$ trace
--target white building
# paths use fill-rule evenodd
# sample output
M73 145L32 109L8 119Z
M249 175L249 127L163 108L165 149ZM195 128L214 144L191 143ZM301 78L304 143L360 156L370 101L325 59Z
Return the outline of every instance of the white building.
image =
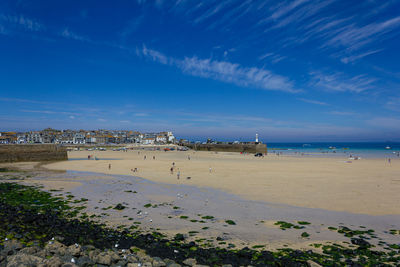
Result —
M73 138L73 144L85 144L85 137L84 135L80 133L76 133Z
M149 145L153 145L155 141L155 139L151 138L146 138L142 139L142 144Z
M43 143L43 142L40 132L30 132L27 137L27 142L30 143Z
M172 132L167 132L167 141L172 143L175 142L175 138Z
M157 135L156 140L157 143L166 143L167 141L167 136L163 135Z

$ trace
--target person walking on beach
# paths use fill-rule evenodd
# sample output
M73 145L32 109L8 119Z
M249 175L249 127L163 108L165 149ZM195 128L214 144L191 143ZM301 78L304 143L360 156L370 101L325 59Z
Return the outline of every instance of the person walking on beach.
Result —
M146 160L146 154L144 157L144 160Z
M177 174L177 179L180 179L180 171L178 171Z
M213 172L212 171L212 168L210 166L209 168L209 173Z
M388 158L388 163L391 164L391 158Z
M155 156L153 156L153 160L155 160Z
M188 156L188 160L190 160L191 159L189 154Z
M111 167L111 164L109 164L108 168L110 171Z
M173 174L173 167L170 168L170 173Z

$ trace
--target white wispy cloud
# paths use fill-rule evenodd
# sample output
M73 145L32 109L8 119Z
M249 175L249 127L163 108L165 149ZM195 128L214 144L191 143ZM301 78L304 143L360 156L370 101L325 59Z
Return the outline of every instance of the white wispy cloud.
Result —
M137 55L142 55L151 59L156 62L158 62L162 64L170 64L170 62L169 58L160 52L152 49L149 49L145 46L143 46L141 50L137 49L136 51Z
M327 91L348 92L359 93L368 90L375 88L373 85L376 80L375 78L370 78L365 75L358 75L350 78L342 73L325 74L321 72L310 72L311 80L310 85L316 88L319 88Z
M7 32L7 31L8 26L14 30L16 28L22 28L23 30L35 32L40 31L45 29L44 25L40 23L33 19L27 17L23 15L10 15L0 14L0 21L1 21L6 25L2 25L3 32Z
M297 98L301 101L312 104L324 106L328 106L331 105L325 102L315 100L302 98Z
M183 61L178 61L177 66L185 73L195 76L214 79L244 87L253 87L268 90L275 90L291 92L296 92L291 82L286 78L282 76L274 74L271 71L254 67L244 67L239 64L226 61L220 61L209 59L200 59L196 57L186 57Z
M282 14L272 28L281 28L289 25L290 24L299 24L308 19L319 13L320 11L328 6L334 2L334 0L327 0L325 1L312 1L308 3L310 4L299 6L301 7L296 10L286 15L288 16L282 16ZM295 8L300 5L296 5L295 7L290 9L291 10ZM303 1L299 1L300 3L305 2ZM273 16L271 19L274 20ZM285 14L288 12L284 13Z
M271 53L265 53L258 57L258 60L262 61L267 60L271 63L275 64L287 58L287 56L279 55L281 54Z
M288 13L295 9L297 7L310 0L297 0L290 3L281 2L276 8L276 10L271 14L271 18L274 19L278 19Z
M224 2L222 2L218 4L218 5L210 7L200 16L195 19L194 18L194 23L196 24L200 23L213 16L217 13L224 7L225 7L226 3Z
M341 58L341 62L346 63L344 64L351 63L352 63L367 56L381 52L384 49L376 49L378 50L367 51L367 52L356 55L349 56Z
M366 45L376 41L381 41L385 34L389 32L394 30L400 26L400 16L399 16L377 23L371 23L364 26L359 26L353 23L354 24L347 25L338 30L337 34L326 42L324 46L335 46L333 47L343 46L350 50L356 50Z
M249 87L267 90L275 90L295 93L301 91L296 89L295 90L293 83L286 77L274 73L266 69L254 67L245 67L237 63L232 63L228 61L221 61L210 59L202 59L195 56L191 57L185 57L184 59L180 59L169 57L158 51L150 49L145 46L141 49L137 49L137 54L144 56L156 62L166 65L171 65L181 69L183 73L199 77L208 78L237 85L243 87Z
M67 28L66 28L61 32L61 36L65 38L70 39L86 42L92 42L91 39L88 38L77 34L71 31Z

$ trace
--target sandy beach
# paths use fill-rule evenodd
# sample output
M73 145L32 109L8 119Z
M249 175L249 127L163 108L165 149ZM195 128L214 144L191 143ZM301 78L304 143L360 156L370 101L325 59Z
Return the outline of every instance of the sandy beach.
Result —
M209 187L219 189L239 196L245 199L303 207L372 215L400 215L400 194L400 160L396 159L392 160L390 164L384 159L370 159L352 160L350 164L346 158L324 158L296 157L269 155L263 158L256 158L252 155L243 155L239 153L176 151L145 151L131 150L127 152L117 151L71 151L68 156L71 160L47 164L43 167L54 170L69 170L95 172L109 174L131 175L145 178L151 181L173 184L186 184L201 187ZM101 160L87 160L89 154L95 156ZM175 162L174 173L169 172ZM134 173L130 170L135 168L139 171ZM178 170L180 174L180 179L176 179Z

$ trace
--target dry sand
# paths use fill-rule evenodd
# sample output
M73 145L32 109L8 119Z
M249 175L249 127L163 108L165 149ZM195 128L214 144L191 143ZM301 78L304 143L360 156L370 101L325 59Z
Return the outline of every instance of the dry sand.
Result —
M394 159L390 165L385 159L366 159L358 160L347 163L345 158L317 158L280 156L270 155L264 158L256 158L252 155L242 155L238 153L208 152L199 152L189 151L185 152L141 151L134 150L129 152L115 151L75 151L69 152L69 158L82 158L87 159L88 154L97 156L100 160L73 160L48 164L43 167L55 170L68 170L97 172L109 174L134 175L156 182L175 184L187 184L220 189L240 196L246 199L288 204L297 206L375 215L400 214L400 159ZM175 169L174 174L170 174L170 168L175 161ZM181 178L178 181L176 173L179 168ZM101 160L103 158L114 158L120 160ZM135 168L139 168L137 173L131 172ZM111 170L107 169L111 163ZM189 181L186 177L191 177Z

